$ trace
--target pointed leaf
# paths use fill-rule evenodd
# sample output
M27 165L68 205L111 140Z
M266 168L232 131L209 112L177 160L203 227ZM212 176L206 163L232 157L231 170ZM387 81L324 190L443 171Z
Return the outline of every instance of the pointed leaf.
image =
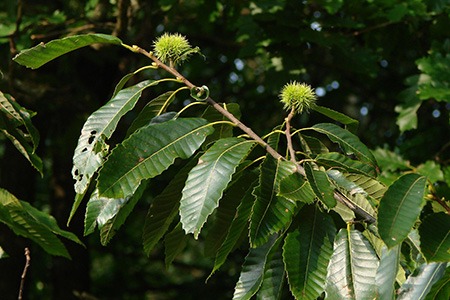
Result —
M307 163L305 167L306 176L311 187L315 194L328 208L332 208L336 205L336 201L334 197L334 189L332 185L327 176L326 172L319 170L314 170L312 166Z
M327 269L333 250L333 243L336 230L332 218L328 215L323 213L315 206L308 206L301 210L299 217L300 222L298 228L287 235L283 248L283 254L285 267L287 272L290 289L296 299L316 299L321 295L325 287L327 273Z
M310 185L308 181L304 180L304 177L297 172L285 178L281 181L280 188L278 195L290 200L295 201L300 201L309 204L313 202L316 196Z
M103 163L109 148L105 141L110 138L115 130L120 119L129 111L133 108L141 96L143 90L158 83L154 81L144 81L140 83L122 90L103 106L93 113L87 120L83 126L73 158L73 164L72 173L73 177L76 181L75 186L75 190L77 194L84 194L88 187L92 177Z
M123 42L118 38L114 36L103 34L85 34L83 35L76 35L67 37L60 39L53 40L45 44L41 43L32 48L22 51L13 58L14 61L24 66L34 69L38 68L50 61L62 55L72 51L92 44L101 43L114 44L119 45Z
M183 191L183 195L180 204L180 212L181 222L186 233L193 233L196 240L200 232L209 215L216 209L223 192L231 180L233 174L240 163L247 155L254 144L254 141L249 141L239 138L225 138L217 141L205 154L200 157L197 165L190 172Z
M360 161L353 160L342 154L335 152L331 152L329 153L319 154L315 159L316 163L323 166L327 168L337 168L345 171L349 173L357 173L362 174L369 177L377 177L376 171L372 166L367 164Z
M264 271L266 267L267 259L268 256L277 241L278 237L277 235L273 235L266 243L256 248L251 248L248 254L245 259L239 279L236 285L233 297L233 300L244 299L246 300L249 299L257 292L261 285L264 277Z
M101 197L122 198L132 195L136 190L142 180L152 178L160 174L165 170L178 158L187 159L198 149L205 139L207 135L211 133L213 129L206 122L206 120L198 118L188 118L173 120L158 124L150 124L136 132L114 149L103 166L100 172L97 186Z
M424 299L430 291L433 285L436 283L444 276L447 264L448 263L432 263L428 264L423 264L417 269L415 273L408 277L406 281L400 288L398 291L398 296L397 300L407 300L414 299L420 300Z
M252 247L257 247L267 242L270 236L279 231L290 222L296 206L295 202L282 197L277 197L279 189L280 181L284 178L294 173L297 169L294 163L288 161L276 160L270 156L267 156L260 169L260 175L259 186L256 187L253 193L256 198L252 211L250 226L250 240Z
M157 243L163 236L169 228L174 219L179 214L179 201L180 201L184 184L188 176L188 172L195 166L196 159L191 159L175 176L159 195L154 198L146 216L143 232L143 244L145 253L149 256L151 251Z
M443 212L430 214L423 219L419 229L421 251L428 263L429 262L450 262L450 216Z
M81 241L72 233L60 229L56 221L52 216L40 211L33 207L27 202L21 201L4 189L0 189L0 222L5 224L16 234L32 240L40 246L47 252L52 255L65 256L63 257L71 258L63 243L59 240L57 236L62 236L82 245Z
M419 215L424 204L423 196L426 182L426 178L415 174L406 174L401 177L391 185L385 193L379 204L378 217L378 231L385 244L390 248L402 242L408 235Z
M400 257L400 246L398 245L389 250L385 245L382 249L381 255L380 262L376 275L376 284L378 292L379 299L394 299L396 277L399 269Z
M217 270L222 266L229 254L235 246L240 237L243 232L248 226L248 221L255 199L252 193L255 184L249 184L245 192L242 193L242 197L241 202L237 208L236 212L230 226L227 231L227 234L218 250L215 258L214 267L210 275L210 276Z
M310 155L324 153L328 153L329 149L318 139L314 137L308 136L303 134L299 134L300 141L302 148L304 152Z
M329 108L316 105L312 106L313 110L322 114L330 118L347 126L348 130L353 133L356 133L357 130L359 125L359 121L348 116L344 114L333 110Z
M279 239L276 244L272 247L271 251L268 256L266 266L264 272L263 281L259 290L256 296L256 299L271 299L275 300L282 299L283 286L285 281L285 270L283 262L281 243L282 239Z
M107 221L100 229L100 240L102 245L106 246L115 234L118 231L132 211L137 203L141 198L143 193L147 187L147 181L143 181L137 190L129 200L121 207L119 209L116 214Z
M348 156L349 155L354 154L361 160L368 163L374 167L377 165L376 161L371 151L360 141L358 137L346 130L334 124L328 123L320 123L322 124L317 124L311 127L304 130L310 129L326 135L327 135L331 141L338 143Z
M181 223L178 223L176 227L172 231L166 235L164 242L165 248L165 263L167 269L179 253L183 251L187 244L187 236L182 229Z
M334 252L328 266L328 270L326 291L327 299L334 299L338 300L347 299L376 299L376 288L375 281L376 271L378 267L378 259L375 252L369 243L359 231L351 229L341 229L336 237L334 244Z

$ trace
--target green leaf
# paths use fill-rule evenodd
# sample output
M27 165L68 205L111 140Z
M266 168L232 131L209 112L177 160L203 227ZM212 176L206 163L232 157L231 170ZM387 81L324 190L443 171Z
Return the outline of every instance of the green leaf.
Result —
M0 130L13 144L16 148L31 164L42 176L43 172L43 165L41 159L35 152L39 142L39 132L34 126L31 121L31 117L35 115L35 113L24 108L19 105L11 95L0 93ZM26 129L25 133L21 128L21 127Z
M115 234L123 224L133 210L138 201L141 199L143 193L147 187L147 181L143 181L137 190L133 195L123 206L119 208L118 212L105 223L100 229L100 240L102 245L106 246Z
M183 195L180 201L180 212L181 222L186 233L193 233L196 240L200 232L209 215L216 209L224 191L231 179L233 174L240 163L248 154L255 142L237 138L227 138L219 140L199 158L198 164L190 172L183 191Z
M0 221L5 224L16 234L32 240L44 249L48 253L52 255L65 256L63 257L71 258L63 243L59 240L57 236L62 236L83 246L82 242L72 233L65 231L59 228L55 219L50 215L36 209L26 202L18 200L15 196L5 190L0 188Z
M327 153L330 151L329 150L319 139L302 134L299 134L300 141L302 148L304 152L310 155L323 153Z
M427 177L427 179L434 183L438 181L444 181L444 175L442 170L441 169L439 164L434 161L426 161L426 162L418 166L415 171L419 174Z
M272 300L282 299L283 287L285 279L285 270L283 262L281 243L281 239L280 238L272 248L267 258L266 266L264 272L263 281L259 290L256 295L256 299L274 299Z
M3 249L0 245L0 259L8 258L9 256Z
M374 167L377 165L376 161L371 151L360 141L358 137L346 130L334 124L328 123L320 123L322 124L317 124L312 127L303 130L313 130L323 134L327 135L331 141L338 143L347 155L355 154L361 161L368 163Z
M283 254L284 262L287 273L290 290L296 299L316 299L321 295L325 287L327 273L327 269L333 250L333 243L336 230L332 218L328 215L323 213L315 206L308 206L301 210L299 217L300 221L297 229L289 233L286 238L283 248Z
M234 216L232 221L228 228L226 237L224 238L222 243L218 249L215 258L214 267L211 272L210 276L217 270L222 266L229 254L235 246L240 237L243 232L248 226L248 221L255 199L252 193L255 184L249 184L245 192L242 193L242 197L241 202L237 208L235 213L233 212Z
M311 187L310 183L304 179L302 175L297 172L283 179L280 184L280 190L277 196L280 196L293 201L300 201L309 204L313 202L315 198L315 194Z
M311 164L307 163L304 167L305 167L306 176L310 184L312 189L317 197L329 208L333 208L336 204L336 200L334 198L334 189L332 185L327 176L326 172L319 170L314 170Z
M147 125L151 122L153 118L159 116L165 112L169 104L174 100L175 96L175 91L170 91L165 93L153 99L148 103L146 105L141 111L130 126L127 133L128 137L132 133L138 129Z
M397 293L398 295L397 300L411 300L409 299L420 300L424 299L430 291L433 285L439 281L444 275L446 269L447 263L432 263L428 264L422 264L406 281L400 288Z
M257 292L261 285L263 281L264 276L264 272L266 267L268 256L276 243L278 239L278 235L272 235L266 243L256 248L251 248L248 254L245 259L239 279L237 283L234 291L233 300L245 300L249 299Z
M428 263L429 262L446 262L450 261L450 216L444 212L428 214L423 220L419 228L421 251Z
M378 217L378 231L385 244L390 248L402 242L407 237L418 217L424 204L423 196L426 182L426 178L416 174L406 174L401 177L391 185L385 193L379 204Z
M418 99L413 103L410 102L395 106L395 111L399 114L397 118L396 124L399 126L400 132L404 132L408 130L415 129L417 128L418 119L417 118L417 112L421 105L421 101Z
M266 156L265 160L261 166L259 184L255 189L253 193L256 198L252 211L249 236L250 236L250 242L252 247L257 247L267 242L270 236L279 231L290 222L296 207L296 202L278 196L280 181L284 178L294 173L297 169L294 163L288 161L276 160L270 156Z
M47 43L41 43L34 47L22 51L13 58L13 60L21 65L34 69L38 68L52 60L71 51L90 45L98 43L122 45L122 41L118 38L114 36L103 34L86 34L82 35L76 35L59 39L53 40Z
M417 94L420 99L428 99L433 98L439 101L444 101L449 102L450 92L450 73L447 66L450 65L450 54L447 53L443 55L437 51L432 51L428 57L424 57L416 61L418 68L422 71L422 75L420 77Z
M196 160L192 158L174 177L159 195L154 198L146 216L143 231L143 242L144 252L149 256L151 251L157 243L163 236L169 228L174 219L178 215L179 209L179 202L181 198L183 188L189 172L195 165Z
M179 222L171 232L167 234L164 240L165 250L165 263L167 269L179 253L183 251L187 244L187 237L182 229L182 224Z
M355 133L356 133L357 130L359 125L359 121L348 116L344 114L323 106L313 105L311 109L324 115L336 121L341 123L347 127L350 132Z
M252 191L257 179L257 173L245 169L240 171L238 170L233 177L232 181L226 189L215 214L211 225L208 229L205 241L205 256L216 256L217 252L222 245L229 234L230 227L237 216L239 206L245 199L247 193ZM253 199L249 201L253 203ZM242 229L238 231L242 233Z
M381 169L388 171L405 170L410 169L412 168L409 162L410 161L405 160L402 156L395 152L387 150L388 149L377 148L377 149L373 151L373 153Z
M335 152L320 154L316 156L315 161L318 165L321 165L327 168L336 168L345 171L349 173L357 173L362 174L369 177L376 177L377 173L376 169L372 166L365 163L359 161L353 160L339 153Z
M443 300L450 299L450 266L447 266L444 276L440 279L434 284L429 292L426 297L425 300Z
M399 269L400 257L400 244L390 249L384 246L381 251L380 263L376 275L376 283L379 299L394 299L396 277Z
M150 124L134 133L115 148L110 155L100 171L97 185L100 196L112 198L123 198L132 195L136 190L142 180L152 178L160 174L165 170L178 158L187 159L198 149L205 139L213 130L206 120L198 118L187 118L185 119L179 119L157 124Z
M233 137L233 132L234 126L230 124L226 123L218 123L214 125L214 133L209 136L204 144L207 145L217 140L224 138ZM227 118L211 106L208 106L204 112L201 117L207 120L211 123L219 122L224 121L229 121ZM223 106L222 107L234 115L239 120L241 116L240 106L236 103L224 103L219 105Z
M354 299L376 299L376 288L375 279L378 266L378 259L374 250L370 244L359 231L351 229L341 229L337 235L334 244L334 251L328 266L328 270L326 290L327 299L333 300Z
M151 86L158 84L158 82L148 80L122 90L104 105L96 111L88 118L83 127L74 153L72 173L73 177L76 181L75 186L75 190L77 194L84 194L87 189L94 174L104 162L104 158L108 151L109 147L105 141L110 138L115 130L120 119L129 111L133 108L141 96L143 90Z

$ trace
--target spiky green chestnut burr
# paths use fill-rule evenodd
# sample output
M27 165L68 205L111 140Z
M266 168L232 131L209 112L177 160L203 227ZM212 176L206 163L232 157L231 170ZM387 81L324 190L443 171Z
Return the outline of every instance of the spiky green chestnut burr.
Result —
M194 53L198 53L200 50L198 47L192 48L185 36L177 33L173 34L165 33L154 41L154 53L156 57L164 63L169 63L171 67L181 63L188 58L188 56Z
M304 83L300 83L293 81L283 87L279 96L282 104L283 102L285 110L293 111L300 114L306 109L307 110L312 107L317 99L317 97L313 89L308 85Z

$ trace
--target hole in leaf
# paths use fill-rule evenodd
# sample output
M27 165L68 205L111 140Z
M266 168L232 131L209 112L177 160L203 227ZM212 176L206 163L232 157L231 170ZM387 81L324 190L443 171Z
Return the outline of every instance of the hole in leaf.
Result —
M77 168L74 172L74 175L77 176L78 176L79 172Z
M81 151L84 152L88 151L87 150L87 148L85 148Z
M88 142L90 144L92 144L95 138L95 135L94 137L93 135L89 137Z
M94 130L90 132L91 135L95 135L97 132L98 131Z

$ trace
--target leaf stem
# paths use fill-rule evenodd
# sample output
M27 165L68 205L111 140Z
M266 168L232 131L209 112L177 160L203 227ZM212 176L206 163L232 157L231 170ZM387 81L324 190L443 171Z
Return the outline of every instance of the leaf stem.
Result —
M285 119L286 126L285 133L287 142L288 152L289 150L290 159L292 162L297 163L295 153L292 142L292 137L290 131L291 127L290 122L293 117L294 117L295 113L295 109L293 107L290 112L286 118Z

